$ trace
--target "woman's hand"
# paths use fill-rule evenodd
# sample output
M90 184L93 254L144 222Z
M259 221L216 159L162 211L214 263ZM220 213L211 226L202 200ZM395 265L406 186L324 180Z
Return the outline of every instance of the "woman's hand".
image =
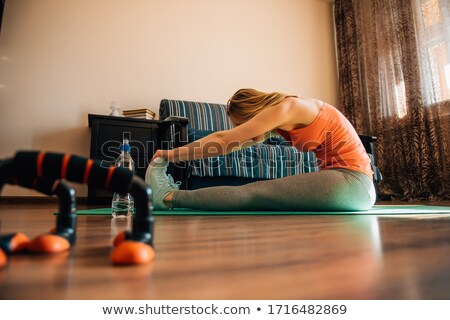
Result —
M168 161L170 161L174 159L170 159L170 155L168 154L173 150L160 150L160 149L156 151L152 157L152 158L150 162L151 164L154 160L154 159L159 157L164 159Z

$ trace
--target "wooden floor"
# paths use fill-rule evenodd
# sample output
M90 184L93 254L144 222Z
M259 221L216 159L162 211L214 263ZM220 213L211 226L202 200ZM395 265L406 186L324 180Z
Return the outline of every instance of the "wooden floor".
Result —
M128 267L114 267L110 263L111 242L116 233L126 227L127 221L118 221L106 216L78 216L77 243L70 252L48 256L12 255L8 266L0 274L0 299L450 299L450 209L449 214L394 216L222 216L156 217L155 246L157 254L155 261L151 265ZM1 233L21 231L32 237L44 232L55 224L54 212L57 205L45 204L0 204ZM448 201L434 205L450 205Z

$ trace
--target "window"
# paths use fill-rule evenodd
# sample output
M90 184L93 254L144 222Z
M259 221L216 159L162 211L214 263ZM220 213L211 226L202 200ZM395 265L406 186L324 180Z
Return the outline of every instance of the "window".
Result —
M450 6L447 0L417 0L418 26L418 36L420 51L421 69L421 74L424 87L425 97L426 103L431 104L446 100L450 100L450 22Z

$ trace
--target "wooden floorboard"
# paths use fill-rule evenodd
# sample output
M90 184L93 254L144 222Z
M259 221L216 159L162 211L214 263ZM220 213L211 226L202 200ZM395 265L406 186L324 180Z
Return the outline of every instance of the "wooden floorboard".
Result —
M127 221L116 221L107 216L78 216L77 244L69 252L53 255L11 255L8 266L0 272L0 299L450 299L450 209L448 214L377 216L350 215L342 216L212 216L156 216L155 235L156 260L149 265L129 267L113 267L110 261L112 239L118 231L127 227ZM56 204L35 204L1 203L0 208L1 234L20 230L32 238L54 226ZM438 202L430 205L450 205L450 202ZM395 204L413 204L408 202Z

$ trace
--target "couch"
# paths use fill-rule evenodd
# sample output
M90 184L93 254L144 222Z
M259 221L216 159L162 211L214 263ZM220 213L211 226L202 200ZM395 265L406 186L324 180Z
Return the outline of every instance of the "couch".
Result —
M274 179L292 175L314 172L319 170L314 152L302 152L291 146L282 137L275 137L251 147L222 156L192 161L170 168L175 180L181 179L183 189L196 189L210 186L225 185L240 185L259 180ZM221 104L168 99L163 99L160 103L159 114L160 120L181 118L189 120L172 129L172 140L176 142L169 147L179 146L199 139L215 131L231 129L233 125L226 113L226 106ZM375 173L374 180L379 181L382 177L380 172L376 165L374 150L375 137L359 135L371 159L373 169Z

